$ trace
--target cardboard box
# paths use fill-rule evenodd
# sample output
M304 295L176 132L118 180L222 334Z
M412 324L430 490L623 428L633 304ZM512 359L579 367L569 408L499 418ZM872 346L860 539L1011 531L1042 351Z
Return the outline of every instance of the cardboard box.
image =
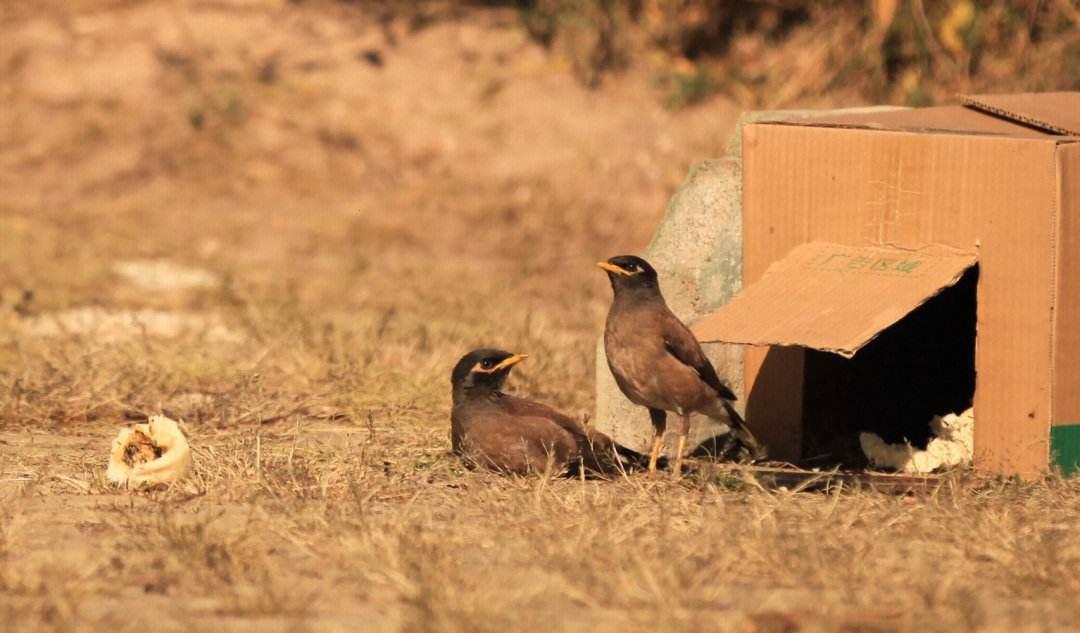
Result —
M743 293L692 327L701 340L749 344L746 356L747 420L778 458L807 461L836 452L860 427L908 438L930 419L917 417L935 408L975 406L975 467L996 473L1036 476L1056 464L1068 471L1080 464L1080 142L1080 92L964 97L963 105L747 125L744 131Z

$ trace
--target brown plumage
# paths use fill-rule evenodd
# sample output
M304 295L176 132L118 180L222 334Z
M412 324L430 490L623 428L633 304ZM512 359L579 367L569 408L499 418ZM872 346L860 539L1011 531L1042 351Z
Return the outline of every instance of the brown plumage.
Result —
M451 416L452 449L469 464L503 472L520 474L551 472L556 474L580 472L580 468L597 473L617 473L624 467L619 456L635 462L642 457L613 443L610 438L543 404L502 393L501 389L512 367L527 356L493 349L480 349L469 353L458 362L452 373L453 405Z
M674 470L679 474L690 423L689 414L696 412L728 422L734 436L759 457L761 450L756 440L732 405L736 397L729 387L721 380L692 333L668 308L660 290L656 271L643 259L632 256L619 256L596 264L607 272L615 295L605 325L605 350L608 364L621 391L634 403L648 408L654 428L654 439L649 462L649 472L655 472L668 412L679 415L679 439Z

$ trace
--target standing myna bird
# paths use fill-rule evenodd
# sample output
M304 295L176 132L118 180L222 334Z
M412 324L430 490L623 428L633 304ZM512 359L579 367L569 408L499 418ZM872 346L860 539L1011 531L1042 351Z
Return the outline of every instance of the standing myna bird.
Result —
M609 437L591 429L543 404L502 393L501 389L513 366L528 356L492 349L478 349L464 356L456 365L451 376L453 403L451 418L452 451L462 457L470 466L480 466L503 472L522 474L550 471L554 473L578 472L580 468L599 473L615 473L621 470L619 455L632 460L641 459L640 455L615 445Z
M648 408L654 429L654 439L649 461L649 471L654 474L666 425L666 414L671 411L679 416L678 441L674 470L676 476L680 474L691 413L698 412L717 419L729 421L733 436L747 446L756 457L762 454L759 445L731 403L737 399L729 387L720 379L692 333L669 309L660 291L657 273L649 263L636 256L617 256L596 265L607 272L615 295L606 320L604 338L607 361L618 386L631 402Z

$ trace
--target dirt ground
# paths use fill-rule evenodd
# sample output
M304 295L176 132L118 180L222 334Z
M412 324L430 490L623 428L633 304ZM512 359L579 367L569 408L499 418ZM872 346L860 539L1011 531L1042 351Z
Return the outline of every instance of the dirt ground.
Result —
M856 490L833 495L764 489L712 472L676 483L632 477L609 481L514 479L466 471L448 452L449 371L464 351L491 344L531 354L509 386L583 418L592 412L593 345L611 293L593 261L644 247L671 194L694 161L720 155L738 110L720 97L678 112L665 109L649 73L629 71L589 91L574 79L566 63L525 38L512 11L485 9L428 25L331 2L116 1L0 5L0 631L192 630L555 631L1055 631L1080 629L1080 486L1074 481L968 483L960 476L932 495L903 497ZM182 419L197 459L191 480L164 491L132 495L107 486L104 473L110 442L120 428L158 411Z

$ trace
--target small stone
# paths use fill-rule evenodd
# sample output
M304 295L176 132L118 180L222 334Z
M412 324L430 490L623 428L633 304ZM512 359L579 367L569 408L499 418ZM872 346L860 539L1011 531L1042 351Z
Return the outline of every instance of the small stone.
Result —
M145 290L207 289L218 286L218 277L211 272L203 269L186 266L166 260L127 260L116 262L112 267L112 271L133 285Z

